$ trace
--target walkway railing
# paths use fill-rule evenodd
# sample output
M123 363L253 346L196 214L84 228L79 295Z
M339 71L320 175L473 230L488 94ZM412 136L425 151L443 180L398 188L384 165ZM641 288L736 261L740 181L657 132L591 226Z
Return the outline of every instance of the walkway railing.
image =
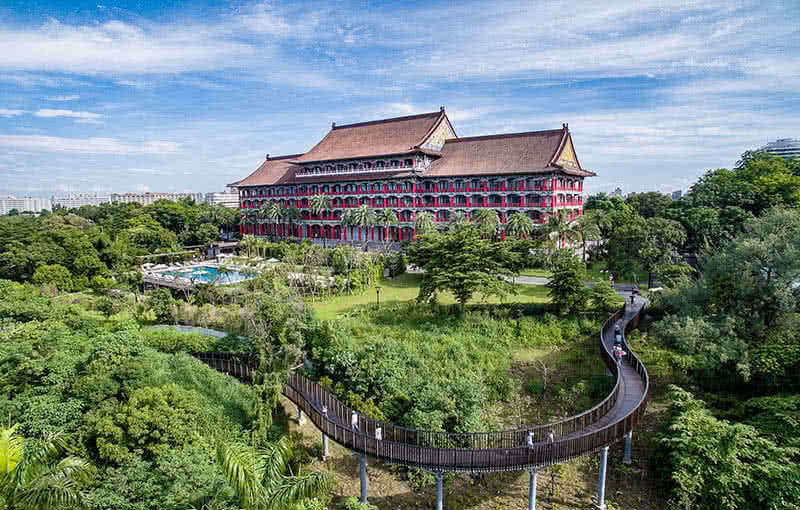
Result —
M618 320L626 318L625 332L636 326L642 309L631 312L627 318L623 307L604 323L601 332L601 358L616 379L615 386L604 400L585 412L551 423L513 430L472 433L458 433L436 432L404 427L358 415L357 427L351 426L352 408L339 401L330 391L302 375L291 374L282 393L307 414L316 427L336 442L347 448L388 462L442 471L512 471L564 462L589 453L620 440L637 425L646 408L649 381L646 369L634 353L630 351L621 363L629 365L641 380L643 391L634 395L625 395L637 399L629 412L617 415L624 407L620 401L625 384L620 367L613 358L605 339ZM193 354L212 367L249 383L255 372L256 360L234 353L209 353ZM533 433L533 447L527 444L528 433ZM375 437L379 427L381 440ZM323 405L328 411L323 414Z

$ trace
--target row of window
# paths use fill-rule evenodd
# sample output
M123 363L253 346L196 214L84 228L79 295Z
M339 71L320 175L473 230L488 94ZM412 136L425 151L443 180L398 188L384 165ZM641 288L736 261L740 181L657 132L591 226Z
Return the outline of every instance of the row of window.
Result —
M470 211L466 210L456 211L438 210L440 211L430 210L424 210L439 220L446 220L459 213L463 214L467 218L469 218ZM514 210L503 213L498 212L498 216L508 218L515 214L525 214L534 219L538 219L546 217L547 213L536 210L526 211L512 211ZM398 220L402 222L406 222L415 221L416 215L419 211L403 210L396 213ZM341 219L342 215L340 211L335 211L322 217L325 219L330 220L336 220ZM306 213L300 220L321 219L317 217L312 218L310 214ZM576 216L582 214L578 211L574 211L570 216Z
M310 167L304 167L296 171L296 175L301 177L306 176L349 173L371 171L380 171L396 169L413 168L417 165L419 160L415 158L400 159L360 161L356 162L333 164L322 165Z
M582 191L582 184L581 180L563 179L554 179L535 178L521 179L511 178L507 179L491 179L485 180L479 179L450 181L450 180L433 181L427 180L417 184L413 181L391 182L310 185L290 186L280 186L257 188L248 188L241 190L241 197L260 196L278 196L300 194L332 193L383 192L442 191L457 190L504 190L524 189L541 187L550 189L551 185L563 189L573 189L577 191Z
M526 204L534 206L548 206L553 202L557 205L580 205L584 202L581 196L566 195L548 196L526 195L528 196L512 195L504 197L498 195L478 196L470 196L458 195L452 198L452 204L459 206L494 206L498 207L509 206L520 206L524 200ZM373 207L447 207L451 205L451 196L444 195L437 197L420 197L416 199L405 197L399 199L395 197L362 198L358 199L351 197L345 199L337 198L331 201L332 208L355 207L362 205ZM268 203L276 203L283 207L290 207L295 206L303 208L310 207L309 199L296 200L290 199L288 200L273 201L245 200L242 204L242 208L249 209L256 209Z

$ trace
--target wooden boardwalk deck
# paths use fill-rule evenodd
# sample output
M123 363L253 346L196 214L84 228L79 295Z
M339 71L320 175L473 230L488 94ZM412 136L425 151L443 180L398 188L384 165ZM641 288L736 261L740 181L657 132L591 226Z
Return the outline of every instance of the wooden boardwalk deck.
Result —
M646 407L649 382L646 369L631 350L619 365L611 355L616 324L626 333L637 325L639 316L647 301L637 297L635 304L612 315L605 323L600 333L600 356L616 380L615 388L600 404L582 413L555 422L507 431L473 433L443 433L408 428L366 418L356 412L356 426L352 426L353 409L340 402L334 395L311 380L300 375L291 375L282 393L301 408L323 433L346 448L388 462L438 471L468 471L472 472L517 471L555 464L588 454L622 439L636 426ZM196 353L197 357L216 369L246 381L252 380L255 362L235 353ZM530 433L533 439L532 445L527 442Z

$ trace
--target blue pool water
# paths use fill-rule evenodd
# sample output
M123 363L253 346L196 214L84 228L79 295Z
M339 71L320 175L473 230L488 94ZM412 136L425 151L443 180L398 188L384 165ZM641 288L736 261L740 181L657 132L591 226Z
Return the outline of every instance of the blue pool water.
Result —
M235 270L229 270L222 275L218 275L217 268L206 266L198 266L179 270L165 271L161 273L172 277L176 276L203 283L216 282L216 284L225 284L238 282L252 278L254 276L245 274Z

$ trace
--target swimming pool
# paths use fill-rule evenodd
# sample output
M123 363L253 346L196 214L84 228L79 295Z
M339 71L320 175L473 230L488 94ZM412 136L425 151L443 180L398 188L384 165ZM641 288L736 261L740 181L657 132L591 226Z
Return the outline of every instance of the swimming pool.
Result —
M172 277L177 277L192 281L199 283L213 283L220 285L234 283L254 278L254 275L242 273L236 270L231 269L220 275L216 267L206 266L196 266L194 267L177 270L163 271L161 274Z

